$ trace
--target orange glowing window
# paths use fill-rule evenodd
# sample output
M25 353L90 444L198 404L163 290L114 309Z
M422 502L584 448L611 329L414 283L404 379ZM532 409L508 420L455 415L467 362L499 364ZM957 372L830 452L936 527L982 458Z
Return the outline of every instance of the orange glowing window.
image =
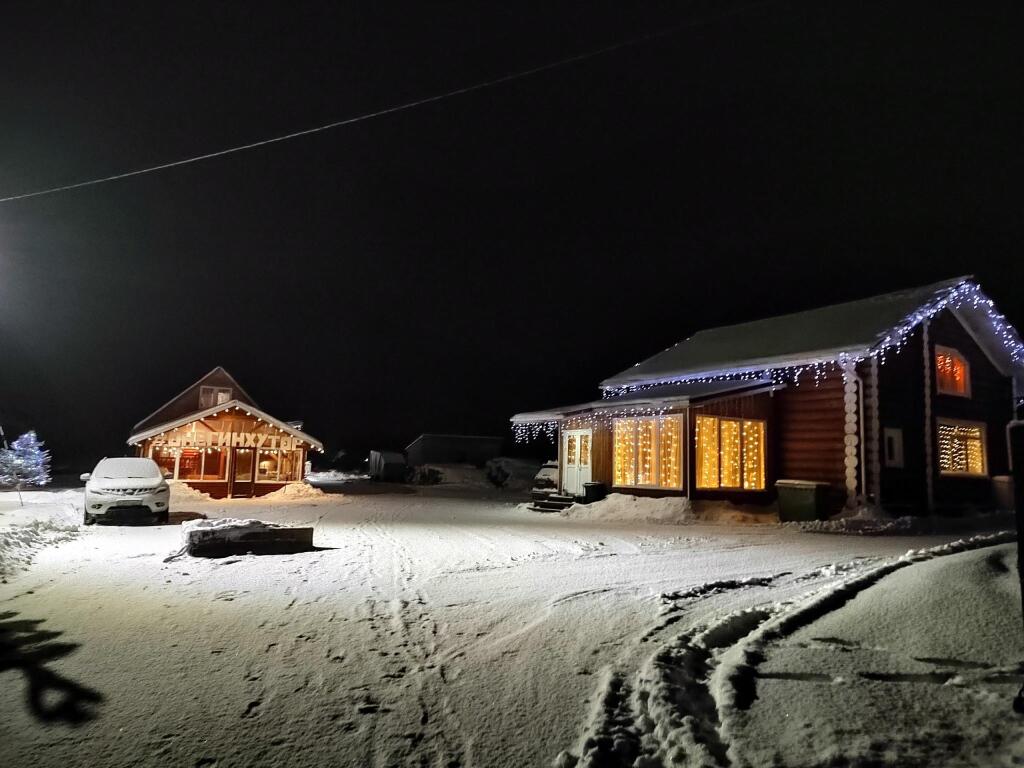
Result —
M731 419L712 416L697 415L696 420L695 438L696 444L696 486L701 489L765 490L765 439L766 425L764 421Z
M938 393L966 397L970 397L969 364L956 350L943 347L936 346L935 357L935 365L937 389Z

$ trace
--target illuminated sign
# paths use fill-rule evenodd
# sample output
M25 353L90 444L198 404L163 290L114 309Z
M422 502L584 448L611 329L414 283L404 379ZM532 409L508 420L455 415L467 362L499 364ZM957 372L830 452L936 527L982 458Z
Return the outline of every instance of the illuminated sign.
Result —
M247 432L216 432L199 431L172 434L164 438L155 440L153 444L176 448L189 447L201 448L214 447L263 448L286 450L296 450L303 447L303 440L287 435Z

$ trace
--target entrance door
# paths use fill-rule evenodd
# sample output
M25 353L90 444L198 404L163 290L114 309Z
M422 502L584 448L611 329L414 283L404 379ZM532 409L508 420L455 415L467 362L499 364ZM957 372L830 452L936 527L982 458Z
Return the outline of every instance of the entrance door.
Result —
M247 448L233 448L232 455L231 486L230 491L231 497L249 497L253 495L254 486L255 450Z
M568 430L563 433L563 454L562 489L565 494L579 496L583 494L583 484L591 481L591 460L592 430Z

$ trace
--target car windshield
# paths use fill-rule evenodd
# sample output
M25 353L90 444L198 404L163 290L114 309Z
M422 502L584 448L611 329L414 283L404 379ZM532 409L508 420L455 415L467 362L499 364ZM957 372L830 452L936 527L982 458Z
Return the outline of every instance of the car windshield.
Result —
M146 458L108 458L100 461L95 468L93 475L101 479L158 479L162 477L158 466L153 460Z

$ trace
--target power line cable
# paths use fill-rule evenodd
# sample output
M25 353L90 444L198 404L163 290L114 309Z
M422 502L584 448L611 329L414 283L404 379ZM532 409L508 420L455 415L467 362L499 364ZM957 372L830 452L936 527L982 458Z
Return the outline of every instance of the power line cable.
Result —
M656 39L669 36L683 29L695 27L713 20L705 18L654 32L492 79L322 125L274 137L165 163L92 179L0 198L0 204L72 190L169 169L290 140L393 114L535 75ZM758 2L736 8L722 16L734 14L766 3Z

